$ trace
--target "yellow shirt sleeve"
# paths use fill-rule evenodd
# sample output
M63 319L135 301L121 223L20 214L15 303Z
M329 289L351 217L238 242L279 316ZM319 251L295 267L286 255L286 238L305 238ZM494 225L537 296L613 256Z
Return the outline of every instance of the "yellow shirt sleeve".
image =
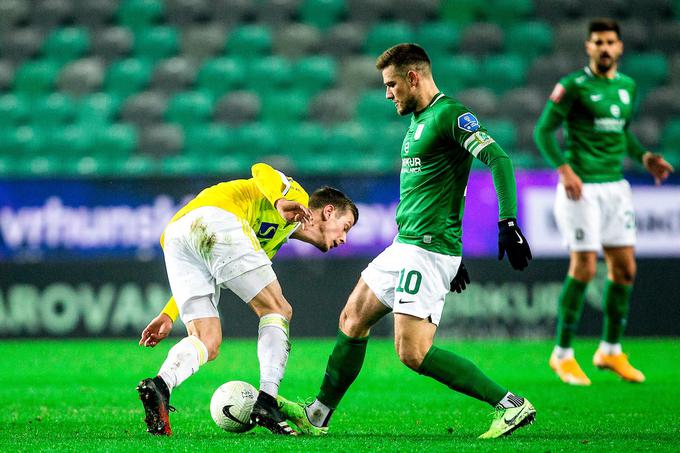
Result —
M290 183L284 174L276 170L267 164L261 163L257 163L251 167L252 176L258 188L268 201L273 205L278 199L283 198L290 188Z
M169 301L167 303L163 309L162 308L161 314L165 314L169 316L172 320L174 322L176 321L179 315L179 313L177 305L175 301L174 297L170 297Z

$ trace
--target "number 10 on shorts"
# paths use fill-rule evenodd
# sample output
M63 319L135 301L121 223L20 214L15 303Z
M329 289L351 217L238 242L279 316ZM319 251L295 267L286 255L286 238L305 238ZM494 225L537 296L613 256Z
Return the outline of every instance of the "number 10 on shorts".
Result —
M398 285L395 291L398 292L405 292L412 295L418 293L422 280L422 276L420 272L415 270L411 270L407 272L406 269L402 269L400 272Z

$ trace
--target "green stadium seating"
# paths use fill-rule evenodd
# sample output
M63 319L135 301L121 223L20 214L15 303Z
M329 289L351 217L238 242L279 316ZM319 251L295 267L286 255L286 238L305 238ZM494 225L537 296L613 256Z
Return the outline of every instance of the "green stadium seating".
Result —
M185 153L212 157L226 154L230 152L231 148L230 132L228 128L224 126L215 124L205 124L191 127L185 129Z
M119 24L135 29L144 28L159 22L163 15L164 9L164 3L160 0L123 0L120 4L117 14Z
M484 5L483 11L486 21L503 25L506 25L523 20L530 16L534 10L534 0L491 0L482 4Z
M91 126L104 125L110 123L117 113L121 103L120 99L117 95L99 92L88 96L80 100L76 107L76 121L80 124Z
M165 174L172 175L196 175L205 173L206 169L209 168L210 162L206 160L204 156L190 154L170 156L163 159L160 164L161 168Z
M516 147L518 133L516 127L512 121L506 120L488 120L482 122L482 125L487 128L489 134L502 148L508 152L510 152Z
M297 90L293 91L287 90L280 92L276 91L265 94L262 98L262 103L261 118L265 121L278 124L285 123L298 122L306 117L309 98L306 92Z
M425 23L421 24L415 36L415 42L424 48L432 60L444 58L452 56L457 49L460 41L460 31L458 26L454 23L443 21Z
M152 174L156 171L157 163L154 159L147 155L137 154L126 158L118 159L114 160L115 170L116 168L116 174L124 176L144 176Z
M386 94L384 90L368 90L361 94L357 103L356 112L356 119L369 124L379 124L382 122L395 120L398 116L394 105L392 101L386 99Z
M197 91L179 93L172 98L169 103L168 108L165 114L165 119L170 122L178 123L184 126L190 126L209 122L212 115L213 105L213 99L211 95L205 92Z
M345 123L329 128L329 131L325 149L331 153L336 153L339 155L360 154L368 151L373 142L370 138L374 137L369 133L369 129L357 122Z
M466 0L441 0L440 13L443 20L463 25L466 25L472 23L481 18L481 14L485 8L485 3Z
M335 60L328 56L310 56L298 60L294 66L293 71L293 78L295 82L295 86L312 93L327 89L335 83L337 70L337 65Z
M135 34L134 41L134 53L137 57L154 61L176 55L179 48L179 34L176 28L165 26L158 26L150 28L138 30Z
M503 54L499 55L493 55L486 58L482 67L482 78L481 85L490 89L497 94L522 86L525 81L527 68L525 60L521 56L510 54Z
M299 8L298 12L302 22L313 25L322 29L326 29L340 22L346 12L346 5L345 0L304 0Z
M368 32L364 46L364 52L372 56L377 56L390 47L400 43L410 42L414 42L414 34L411 26L404 22L377 22Z
M0 128L18 125L24 122L29 117L30 107L29 103L25 97L19 94L9 93L0 94Z
M292 66L287 59L277 56L267 56L250 61L248 68L247 87L263 95L266 91L278 90L290 86L293 80L293 73Z
M93 150L98 154L104 156L110 156L118 158L123 158L128 156L135 151L138 145L138 138L136 129L130 125L119 123L115 123L96 131L94 141Z
M15 74L14 83L14 87L16 91L30 95L42 95L52 90L57 78L60 67L57 62L50 60L33 60L26 62L19 67Z
M263 155L270 154L276 151L279 145L278 136L278 126L268 123L259 122L255 123L248 123L240 126L233 129L232 139L232 149L237 153L250 153L253 158Z
M65 170L66 160L57 155L39 155L41 156L29 157L22 159L22 173L30 176L43 177L56 176L60 174Z
M661 137L661 146L665 153L671 150L680 150L680 119L674 119L667 122L663 129Z
M306 156L322 152L325 148L327 136L327 130L317 123L311 122L300 122L302 123L293 124L285 128L281 133L281 140L283 145L287 147L286 153L292 156Z
M243 87L246 79L246 68L242 59L238 57L222 57L220 58L212 59L205 62L200 69L196 81L198 87L211 93L216 98L229 91L235 90Z
M552 29L547 23L534 21L515 23L508 27L505 34L505 46L506 52L522 56L529 62L537 56L550 53L553 49L553 45L554 39Z
M479 61L472 56L459 54L451 57L437 56L432 59L433 71L437 82L442 84L442 90L450 86L449 90L445 91L448 95L453 95L451 89L459 86L463 88L479 85L480 81L481 67Z
M36 99L31 108L31 123L36 126L41 127L59 126L68 122L72 121L75 115L75 105L73 101L70 97L60 93L52 93L50 95Z
M45 134L45 141L43 145L43 151L46 153L51 153L62 156L82 156L92 152L95 137L94 130L89 127L74 124L59 128L52 129L49 134Z
M87 52L90 46L89 34L87 29L76 27L55 28L48 36L44 42L42 48L42 52L47 59L60 62L62 64L80 57Z
M668 74L668 63L664 54L660 53L639 53L626 56L620 66L620 70L634 79L638 87L643 93L656 86L663 85L667 78Z
M509 150L505 149L511 159L514 168L521 170L526 170L538 168L544 166L544 160L535 154L529 151L517 150Z
M267 27L255 24L237 26L227 38L226 52L231 55L237 55L246 58L257 58L269 54L272 48L272 38L270 30Z
M251 173L250 169L254 162L253 158L249 154L243 153L228 153L210 161L210 166L206 170L206 172L212 172L221 176L226 174L229 175L241 175L245 178L249 178Z
M136 58L127 58L129 59L120 60L110 65L106 74L104 86L106 91L119 97L124 98L132 94L142 90L148 85L152 68L150 62Z

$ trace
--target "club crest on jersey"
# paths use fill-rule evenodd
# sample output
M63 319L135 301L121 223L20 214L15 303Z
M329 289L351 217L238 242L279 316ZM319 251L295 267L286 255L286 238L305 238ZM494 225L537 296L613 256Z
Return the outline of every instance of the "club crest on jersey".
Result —
M619 118L621 113L620 107L617 105L613 104L612 106L611 104L610 111L611 113L615 118Z
M630 104L631 99L630 98L630 94L627 90L623 89L619 89L618 92L620 100L625 104Z
M566 91L562 84L561 83L557 83L553 89L550 95L550 100L551 100L555 103L559 103L564 95Z
M479 128L479 124L477 119L470 111L461 115L457 119L457 123L458 127L466 131L471 132L476 132Z
M279 225L272 223L262 222L258 231L256 235L258 238L265 239L272 239L274 236Z
M419 124L416 129L414 136L414 140L416 141L419 140L422 134L425 124Z

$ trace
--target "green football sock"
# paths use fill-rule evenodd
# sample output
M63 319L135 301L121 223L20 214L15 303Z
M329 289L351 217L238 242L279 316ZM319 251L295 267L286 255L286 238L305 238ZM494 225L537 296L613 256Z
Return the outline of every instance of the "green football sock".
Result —
M452 389L495 406L500 402L507 393L505 389L486 376L479 368L470 361L451 352L432 346L426 355L418 371L421 374L431 377Z
M613 344L619 343L626 325L630 298L632 290L632 285L624 285L607 280L605 284L603 295L603 309L604 313L603 334L602 339L607 342Z
M570 276L567 276L560 294L558 302L557 339L557 343L560 347L567 348L571 347L571 343L579 322L583 308L587 283L577 280Z
M353 338L346 336L343 332L339 330L334 348L329 358L325 374L317 399L331 409L335 409L346 392L358 375L362 367L369 337L357 338Z

